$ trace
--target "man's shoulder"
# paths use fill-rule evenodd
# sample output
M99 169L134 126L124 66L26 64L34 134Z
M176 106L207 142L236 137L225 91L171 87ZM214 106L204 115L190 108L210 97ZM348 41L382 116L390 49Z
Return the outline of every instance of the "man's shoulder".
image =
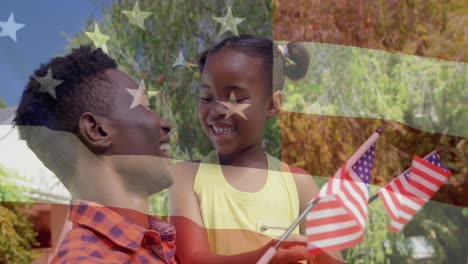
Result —
M104 237L102 237L85 227L80 226L69 231L60 245L50 263L54 264L57 263L104 263L103 251L110 249L106 242Z

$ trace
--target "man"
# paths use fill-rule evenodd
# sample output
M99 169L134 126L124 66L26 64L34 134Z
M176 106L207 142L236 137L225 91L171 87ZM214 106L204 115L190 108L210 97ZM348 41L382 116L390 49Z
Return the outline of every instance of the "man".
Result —
M53 171L70 192L73 199L70 206L69 220L73 223L73 228L65 237L51 263L175 263L174 227L148 215L148 196L169 187L172 182L166 153L161 149L167 149L169 125L150 109L146 92L126 74L118 70L115 62L100 50L86 46L73 50L68 56L55 58L40 67L30 79L23 94L14 122L22 138L48 168Z

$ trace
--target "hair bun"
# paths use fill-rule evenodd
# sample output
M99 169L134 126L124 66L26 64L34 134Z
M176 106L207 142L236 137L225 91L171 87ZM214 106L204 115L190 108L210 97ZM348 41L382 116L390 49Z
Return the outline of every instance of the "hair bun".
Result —
M294 64L285 62L284 72L287 77L292 80L297 80L303 78L307 73L310 61L310 57L308 52L305 47L301 43L295 42L290 42L286 44L289 56L288 57Z

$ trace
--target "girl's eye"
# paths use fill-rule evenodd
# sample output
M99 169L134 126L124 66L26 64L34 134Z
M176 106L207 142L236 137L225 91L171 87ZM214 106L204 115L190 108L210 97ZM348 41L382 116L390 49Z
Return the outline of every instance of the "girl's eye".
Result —
M210 97L200 97L200 99L203 103L207 103L211 101L213 99Z
M144 105L145 108L151 111L154 111L154 108L150 105Z
M242 98L240 99L235 100L238 102L236 103L240 103L244 102L250 98Z

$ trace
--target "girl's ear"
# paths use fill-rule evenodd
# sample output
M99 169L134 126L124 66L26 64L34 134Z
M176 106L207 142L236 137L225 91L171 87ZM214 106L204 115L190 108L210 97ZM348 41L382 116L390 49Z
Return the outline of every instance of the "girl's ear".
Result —
M273 118L281 109L283 102L283 95L282 91L275 91L273 94L272 100L269 107L267 114L267 118Z
M109 126L103 122L102 118L88 112L82 114L79 120L79 128L81 136L84 142L90 149L94 153L102 153L106 151L112 144Z

